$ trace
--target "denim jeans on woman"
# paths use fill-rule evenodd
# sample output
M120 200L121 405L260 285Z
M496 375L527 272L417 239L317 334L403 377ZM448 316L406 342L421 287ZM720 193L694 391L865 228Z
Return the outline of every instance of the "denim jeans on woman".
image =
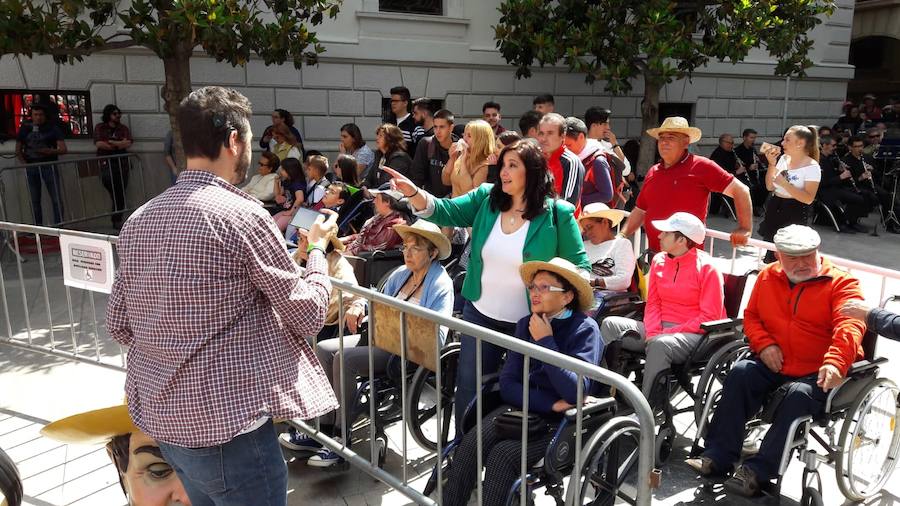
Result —
M287 501L287 468L285 464L272 420L268 420L262 427L248 433L236 436L230 441L221 445L202 448L186 448L159 442L160 448L166 461L174 468L182 482L193 506L285 506Z
M454 402L456 426L459 431L462 427L462 421L467 406L475 399L477 382L475 362L476 356L476 339L468 335L461 335L461 349L456 384L456 389ZM515 332L516 323L498 321L481 314L470 301L466 301L463 310L463 318L466 322L512 336ZM482 375L489 375L499 371L502 364L504 349L495 345L481 341Z

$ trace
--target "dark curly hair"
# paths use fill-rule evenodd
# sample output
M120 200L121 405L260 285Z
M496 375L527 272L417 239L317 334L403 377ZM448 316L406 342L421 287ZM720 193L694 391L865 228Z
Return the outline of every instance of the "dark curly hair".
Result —
M500 169L502 171L508 152L516 152L521 159L525 167L525 189L524 193L525 207L523 218L527 220L531 220L541 215L545 209L545 199L556 196L553 186L552 177L540 147L533 139L524 139L515 142L503 148L498 157ZM490 195L490 203L492 210L503 212L508 211L512 206L512 196L503 191L502 185L498 183L492 189Z

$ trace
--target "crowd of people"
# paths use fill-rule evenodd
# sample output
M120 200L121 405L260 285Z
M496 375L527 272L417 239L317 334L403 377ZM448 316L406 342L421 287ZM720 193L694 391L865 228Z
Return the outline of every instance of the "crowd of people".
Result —
M615 341L645 357L642 391L654 407L660 406L651 386L657 374L683 361L701 338L700 324L725 317L723 277L703 249L710 196L728 200L738 218L730 240L737 247L750 239L755 214L766 213L759 229L778 249L754 287L745 318L753 357L734 366L711 427L707 453L691 463L702 475L731 474L731 490L751 496L774 475L776 451L784 445L792 418L820 409L825 391L834 388L860 353L866 323L896 334L897 321L862 305L858 281L834 268L818 253L819 237L802 218L826 177L824 138L818 128L795 124L777 144L754 150L755 132L745 131L741 147L725 135L711 159L692 152L703 133L683 118L671 117L647 133L657 140L659 158L638 189L627 153L610 128L611 111L591 106L580 119L555 114L552 95L541 95L520 119L518 132L503 129L500 103L484 103L484 117L459 128L452 113L397 87L390 90L394 122L377 126L374 147L367 146L357 124L342 125L337 161L305 148L289 112L277 110L263 135L257 173L247 182L251 158L250 103L238 91L208 86L189 94L177 111L187 165L175 184L124 221L118 243L120 262L107 310L107 328L114 339L129 348L126 390L128 421L104 432L126 492L136 505L142 484L129 482L129 461L147 452L167 480L165 501L178 504L286 504L287 471L279 446L304 454L310 467L330 468L342 464L343 457L297 429L279 435L273 420L319 420L323 431L351 446L358 381L386 374L394 356L367 341L367 301L332 288L330 277L354 284L357 278L346 256L395 249L402 251L402 263L381 285L384 294L450 316L459 305L462 320L594 364L602 364L607 345ZM476 358L482 375L498 374L502 405L489 408L481 436L486 504L501 504L518 474L521 444L501 429L505 414L523 408L522 369L530 367L527 409L542 420L544 431L529 437L526 460L537 463L562 415L596 386L570 371L534 360L463 334L453 405L457 422L476 396ZM797 402L777 419L759 454L734 470L740 454L740 428L767 391L812 373L818 378L797 390ZM651 251L644 319L595 318L609 295L637 291L635 254L628 237L643 228ZM458 443L442 504L466 504L477 480L477 434L458 423ZM466 275L458 293L444 266L457 244ZM842 216L855 220L865 215L861 203ZM845 307L840 315L822 312L828 307ZM793 311L775 301L791 299Z

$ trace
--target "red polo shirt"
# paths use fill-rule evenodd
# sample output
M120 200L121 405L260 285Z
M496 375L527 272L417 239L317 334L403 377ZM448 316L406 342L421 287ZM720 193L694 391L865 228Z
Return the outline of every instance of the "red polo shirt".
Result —
M684 157L671 167L665 168L661 162L651 167L646 177L636 202L636 207L645 211L644 228L648 237L649 247L654 251L660 251L658 232L652 225L652 221L666 219L676 212L687 212L699 218L702 222L706 222L710 192L723 192L735 177L707 158L686 152Z

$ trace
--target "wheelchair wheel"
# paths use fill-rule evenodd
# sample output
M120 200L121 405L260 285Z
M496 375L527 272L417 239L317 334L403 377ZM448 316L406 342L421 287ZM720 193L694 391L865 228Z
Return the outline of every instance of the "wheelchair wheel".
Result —
M709 409L704 409L706 404L710 402L715 402L718 392L722 389L725 379L735 363L747 356L750 352L748 345L741 341L735 341L725 345L714 353L710 358L700 377L697 386L697 398L694 404L694 416L696 425L699 431L700 426L708 423L710 419L704 419L704 411L707 417L711 417L714 410L712 405Z
M578 475L573 475L567 489L568 499L567 504L602 506L613 506L620 497L633 504L634 498L624 497L621 488L633 467L637 462L637 451L640 435L640 427L634 419L623 417L617 417L610 420L593 435L585 446L585 450L582 454L582 464Z
M423 367L419 368L414 375L409 393L406 417L408 428L415 442L421 447L430 451L438 451L437 436L440 428L441 440L441 447L445 447L449 439L455 435L455 427L453 421L453 405L457 365L460 351L460 343L450 343L441 352L441 392L438 396L435 373ZM441 420L437 420L437 403L439 397L440 402Z
M841 453L836 460L835 471L839 488L846 498L855 501L863 501L881 491L897 465L897 459L900 452L900 432L897 425L900 409L898 402L899 387L888 379L881 378L875 380L862 392L853 405L846 413L839 437L839 449Z
M805 487L800 500L800 506L824 506L824 502L820 492L813 487Z

